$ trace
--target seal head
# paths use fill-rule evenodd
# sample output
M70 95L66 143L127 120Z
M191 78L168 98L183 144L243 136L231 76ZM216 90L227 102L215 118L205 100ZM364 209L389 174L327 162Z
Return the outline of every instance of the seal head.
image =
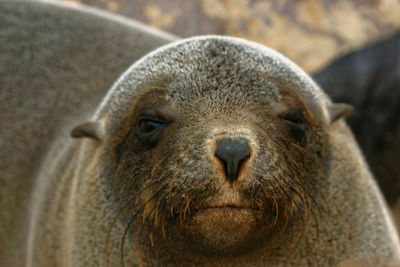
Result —
M335 121L349 114L349 106L333 104L308 76L293 63L278 53L260 45L235 38L207 36L193 38L173 43L151 53L136 63L117 81L92 121L77 126L73 132L75 137L88 137L99 144L101 165L110 167L97 172L105 194L113 204L117 223L124 225L125 233L120 238L131 240L139 254L156 258L166 254L208 257L223 257L250 253L261 246L276 255L299 242L308 226L317 224L321 199L326 191L326 128Z

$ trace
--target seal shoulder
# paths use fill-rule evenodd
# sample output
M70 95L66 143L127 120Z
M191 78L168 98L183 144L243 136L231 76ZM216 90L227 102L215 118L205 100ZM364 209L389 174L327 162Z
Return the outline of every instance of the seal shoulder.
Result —
M88 8L76 5L36 1L0 1L0 118L1 122L0 133L0 220L5 227L0 230L0 246L14 248L8 251L21 251L20 242L26 235L23 231L15 236L11 236L7 226L20 225L26 215L18 215L14 212L26 213L28 193L40 164L54 137L65 127L88 116L94 110L118 76L133 62L148 52L175 39L172 35L153 29L138 22L92 8ZM4 266L2 253L8 253L2 249L0 253L0 265ZM24 265L14 262L13 265ZM26 229L21 224L20 229Z

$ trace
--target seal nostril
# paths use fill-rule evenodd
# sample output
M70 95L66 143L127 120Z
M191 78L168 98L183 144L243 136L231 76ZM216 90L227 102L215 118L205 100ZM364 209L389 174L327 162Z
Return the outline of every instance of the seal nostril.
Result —
M222 162L224 165L226 175L229 182L233 182L238 179L238 174L240 167L247 158L250 157L250 152L247 141L242 138L233 140L231 139L221 139L217 144L217 148L215 154Z

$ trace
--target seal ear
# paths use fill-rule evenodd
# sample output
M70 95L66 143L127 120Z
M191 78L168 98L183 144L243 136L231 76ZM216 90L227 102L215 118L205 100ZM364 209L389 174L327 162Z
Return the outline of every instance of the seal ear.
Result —
M354 114L354 108L352 105L344 103L331 103L327 108L330 119L331 124L341 118L345 118Z
M76 138L86 137L94 139L98 141L102 140L103 134L103 124L99 121L86 121L74 127L70 133L71 137Z

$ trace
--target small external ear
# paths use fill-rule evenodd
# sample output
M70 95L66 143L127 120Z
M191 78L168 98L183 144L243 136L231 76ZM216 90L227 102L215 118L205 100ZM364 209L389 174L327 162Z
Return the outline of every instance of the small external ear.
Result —
M99 141L102 139L103 135L103 124L99 121L88 121L80 124L74 127L70 134L72 138L77 138L86 137L94 139Z
M354 109L352 105L344 103L333 103L328 106L328 111L331 123L332 123L338 120L338 119L348 117L354 114Z

